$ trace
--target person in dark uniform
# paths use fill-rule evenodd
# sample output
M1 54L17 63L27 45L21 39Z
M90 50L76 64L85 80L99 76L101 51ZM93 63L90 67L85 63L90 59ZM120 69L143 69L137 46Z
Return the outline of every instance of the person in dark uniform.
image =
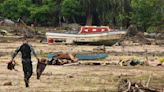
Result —
M35 56L38 61L39 59L36 54L33 48L29 43L28 45L28 42L26 38L23 39L23 44L15 50L15 51L12 56L12 60L10 61L13 61L15 64L14 59L18 53L19 52L21 52L22 56L22 62L24 74L24 78L25 86L28 87L29 87L29 80L33 72L33 70L31 58L31 52L32 52L34 56Z

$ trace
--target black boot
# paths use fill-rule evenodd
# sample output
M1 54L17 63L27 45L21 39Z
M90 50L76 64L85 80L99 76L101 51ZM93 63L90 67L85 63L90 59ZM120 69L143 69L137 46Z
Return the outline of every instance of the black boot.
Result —
M29 87L29 80L25 79L24 78L25 84L26 85L24 86Z
M37 76L37 80L41 79L39 78L41 77Z

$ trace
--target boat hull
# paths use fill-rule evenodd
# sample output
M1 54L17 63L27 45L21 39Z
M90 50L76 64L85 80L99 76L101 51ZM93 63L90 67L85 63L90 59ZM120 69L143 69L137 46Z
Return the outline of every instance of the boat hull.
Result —
M62 42L70 44L75 43L90 43L101 42L99 43L104 42L117 41L119 39L124 35L127 33L124 31L113 31L115 32L110 32L95 34L72 34L56 33L46 33L47 40L48 39L50 38L55 40L56 41Z

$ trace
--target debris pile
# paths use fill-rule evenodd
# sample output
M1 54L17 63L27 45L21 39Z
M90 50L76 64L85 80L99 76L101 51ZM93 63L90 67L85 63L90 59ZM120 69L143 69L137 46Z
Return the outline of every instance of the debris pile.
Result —
M137 59L133 59L135 58L126 60L120 59L119 64L121 66L130 66L143 65L144 63L144 62Z
M142 44L146 44L150 45L151 43L151 41L147 39L144 35L144 33L138 31L136 26L130 25L132 26L129 26L127 33L119 42L121 45L134 45L134 43Z
M0 16L0 25L3 25L12 26L16 23L15 22L9 19L1 18Z
M74 63L78 61L77 57L76 59L75 56L73 54L59 53L49 53L48 56L48 64L53 65L62 65L70 63Z
M19 19L18 20L15 24L13 21L12 21L8 19L3 19L5 20L0 21L0 25L1 27L0 31L0 35L4 36L5 35L10 35L8 34L12 35L23 36L28 38L32 38L33 37L37 34L39 33L31 26L28 26L23 20Z
M93 52L106 52L106 49L104 45L100 46L96 47L98 48L93 48Z
M130 80L126 79L122 79L119 83L118 88L118 92L161 92L156 89L151 88L143 85L144 84L138 83L132 83Z
M23 37L30 38L35 37L33 36L37 34L36 30L32 27L27 25L22 19L18 19L18 23L16 25L16 30L15 28L16 34L17 34L22 35L23 33ZM20 34L20 33L21 33L22 34Z
M163 45L164 43L164 32L162 33L158 33L155 38L155 43L158 45Z

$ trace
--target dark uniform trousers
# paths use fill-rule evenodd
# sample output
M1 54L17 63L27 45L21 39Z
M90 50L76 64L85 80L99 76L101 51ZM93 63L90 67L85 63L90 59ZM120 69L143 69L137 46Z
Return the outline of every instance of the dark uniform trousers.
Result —
M24 74L24 79L26 83L27 80L28 82L33 72L32 62L31 59L23 59L22 62Z

